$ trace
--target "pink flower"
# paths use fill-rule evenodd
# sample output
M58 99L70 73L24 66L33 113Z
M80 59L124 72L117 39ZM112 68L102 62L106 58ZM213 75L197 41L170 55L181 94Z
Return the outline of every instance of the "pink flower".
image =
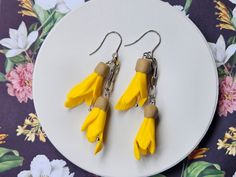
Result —
M8 88L8 94L12 96L16 96L18 100L21 104L23 102L27 103L28 99L31 99L32 101L32 78L34 66L32 63L29 63L25 64L21 64L17 66L17 67L6 74L6 79L10 82L6 84Z
M218 106L218 112L221 117L222 115L226 117L228 113L233 113L233 111L236 111L236 83L234 83L233 78L229 76L226 76L225 78L220 81L220 96Z

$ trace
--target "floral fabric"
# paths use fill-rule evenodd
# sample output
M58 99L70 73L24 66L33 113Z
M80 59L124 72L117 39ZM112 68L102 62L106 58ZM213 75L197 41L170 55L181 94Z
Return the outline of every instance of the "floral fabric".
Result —
M37 54L40 47L48 34L55 24L68 13L75 8L84 4L85 0L0 0L0 177L91 177L95 175L85 171L76 166L63 157L53 146L47 138L34 109L32 93L32 75ZM219 80L219 90L220 88L218 107L212 124L205 137L196 149L184 160L174 167L160 174L155 175L155 177L206 177L210 176L215 177L236 177L236 84L236 0L163 0L171 5L180 11L194 22L204 35L214 56L218 70Z

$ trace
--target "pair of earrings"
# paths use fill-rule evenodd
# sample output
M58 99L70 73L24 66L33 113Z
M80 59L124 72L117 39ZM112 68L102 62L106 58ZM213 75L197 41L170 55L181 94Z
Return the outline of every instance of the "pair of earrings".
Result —
M84 102L89 106L90 112L82 125L81 130L86 132L86 135L89 142L97 142L94 153L96 154L103 149L104 131L106 124L107 114L109 107L109 98L113 90L116 79L120 69L120 63L118 55L119 50L122 44L122 37L118 32L112 31L106 35L97 49L89 55L92 55L98 51L110 34L115 34L119 36L120 40L119 46L112 56L112 59L105 63L103 62L98 63L93 73L90 75L80 83L74 86L67 95L65 103L65 107L72 108ZM155 134L156 121L158 117L158 110L156 104L156 97L157 73L158 68L157 61L154 57L154 53L160 44L161 42L161 36L156 30L150 30L146 32L138 39L132 43L125 45L126 46L130 46L136 43L149 33L155 33L159 38L159 42L152 50L143 54L142 58L138 59L135 69L136 73L130 84L119 100L115 107L116 110L124 111L136 106L144 106L144 120L136 136L134 143L134 154L136 159L139 160L141 155L154 154L156 147L156 139Z

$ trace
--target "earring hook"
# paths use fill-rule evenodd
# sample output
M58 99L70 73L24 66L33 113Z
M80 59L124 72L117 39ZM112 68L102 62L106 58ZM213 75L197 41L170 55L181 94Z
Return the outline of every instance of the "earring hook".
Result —
M101 48L105 41L107 37L111 34L117 34L119 36L120 40L120 42L114 54L113 55L114 58L117 58L118 56L118 52L122 44L123 40L122 41L122 37L118 32L114 31L110 31L112 32L107 33L104 38L103 40L97 49L93 52L89 54L90 56L94 54Z
M161 43L161 36L157 31L153 30L148 30L150 31L145 32L143 35L133 42L129 44L126 44L125 47L130 46L136 43L142 39L145 35L152 32L153 33L157 34L158 38L159 36L159 41L155 47L154 47L152 51L151 49L151 54L152 58L155 51Z

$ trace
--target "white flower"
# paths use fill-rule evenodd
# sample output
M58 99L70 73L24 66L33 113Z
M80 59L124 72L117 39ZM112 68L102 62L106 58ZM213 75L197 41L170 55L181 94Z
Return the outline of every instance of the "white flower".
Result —
M236 171L233 176L231 177L236 177Z
M13 57L29 49L29 48L37 38L38 36L38 31L33 31L28 35L27 29L25 24L26 23L22 22L17 30L15 29L9 29L9 34L10 38L5 38L1 40L0 39L0 44L5 47L9 48L10 50L7 51L6 56L7 57Z
M49 176L51 171L51 167L49 159L44 155L37 155L32 161L30 165L31 173L33 177Z
M236 0L228 0L234 4L236 4Z
M53 160L50 162L48 158L44 155L37 155L32 161L30 166L30 170L27 171L23 171L18 174L17 177L74 177L74 173L71 173L71 175L68 167L66 167L66 162L62 160Z
M213 55L215 59L217 67L218 67L225 64L234 53L235 53L236 49L236 44L232 44L226 48L225 40L224 39L222 35L220 35L216 43L214 43L208 42L213 53Z
M31 172L29 171L24 171L20 172L17 176L18 177L32 177Z
M50 10L48 9L56 8L56 12L57 11L61 13L67 13L72 10L78 7L84 3L86 1L82 0L35 0L35 3L45 10Z

